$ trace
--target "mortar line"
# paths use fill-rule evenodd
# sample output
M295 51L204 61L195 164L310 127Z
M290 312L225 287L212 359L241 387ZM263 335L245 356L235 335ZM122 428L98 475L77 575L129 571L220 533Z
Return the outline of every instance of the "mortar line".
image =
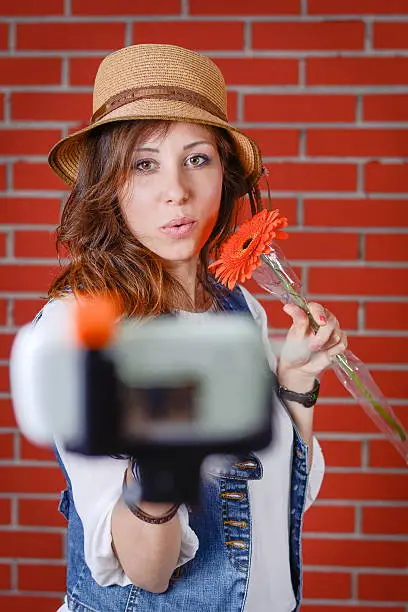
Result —
M372 47L373 39L373 23L371 19L367 18L364 21L364 50L370 54L373 50L373 45Z
M252 48L252 25L250 22L246 21L244 23L244 29L243 33L244 41L243 47L244 51L247 55L253 53Z
M124 45L125 46L129 46L133 44L133 24L129 22L128 21L125 25Z
M186 18L189 16L190 9L189 4L189 0L181 0L181 9L180 16Z
M179 20L183 13L163 13L159 15L146 14L124 13L105 15L87 15L59 14L28 16L18 15L18 23L76 23L89 22L98 23L123 21L128 18L134 21L154 21ZM305 21L310 23L331 22L342 22L350 20L355 21L360 19L371 20L376 19L393 23L408 23L408 17L407 13L389 15L379 14L361 15L355 14L347 14L291 15L262 15L262 21L269 23L296 23L300 21ZM252 22L259 22L259 15L238 14L234 15L229 14L221 15L217 14L195 15L188 14L189 21L194 22L212 21L231 22L241 21L245 18ZM16 20L16 16L0 15L0 23L9 23ZM65 0L65 5L70 12L71 4L69 0ZM181 6L184 10L184 6L189 4L185 0L181 0Z
M62 57L61 68L61 83L62 89L68 90L70 86L70 63L69 58L65 57L63 59Z
M13 21L9 23L8 34L8 49L9 53L13 56L15 54L16 48L16 39L17 35L16 28L16 23L17 22Z

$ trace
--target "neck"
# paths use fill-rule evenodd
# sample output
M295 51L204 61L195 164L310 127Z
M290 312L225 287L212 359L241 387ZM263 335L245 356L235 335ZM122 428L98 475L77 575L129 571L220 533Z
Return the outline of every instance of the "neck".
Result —
M169 272L174 276L184 289L190 300L193 311L207 310L210 306L212 301L211 298L204 289L201 283L197 282L198 258L196 260L192 261L174 263L168 267Z
M194 309L195 309L196 305L197 275L198 259L181 262L172 262L168 266L168 270L181 285L184 289L190 299Z

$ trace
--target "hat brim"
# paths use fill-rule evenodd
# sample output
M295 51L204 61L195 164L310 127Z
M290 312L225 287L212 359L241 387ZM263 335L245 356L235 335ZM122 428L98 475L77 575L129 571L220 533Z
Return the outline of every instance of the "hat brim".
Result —
M77 178L84 136L96 127L114 122L130 120L159 120L182 121L214 126L223 128L229 131L235 143L239 157L244 168L249 185L253 186L261 175L261 157L257 144L249 137L227 122L202 109L181 101L173 101L157 99L143 99L125 105L111 112L102 119L64 138L55 144L49 153L48 162L57 175L68 185L73 186Z

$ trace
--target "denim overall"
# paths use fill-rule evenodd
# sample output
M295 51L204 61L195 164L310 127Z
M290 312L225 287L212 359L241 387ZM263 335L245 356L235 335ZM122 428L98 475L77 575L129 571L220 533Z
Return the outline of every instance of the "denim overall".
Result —
M56 456L67 480L67 488L62 494L59 508L68 521L67 536L67 598L69 611L85 612L243 612L245 604L251 561L251 511L248 494L248 480L262 478L262 466L255 454L235 458L236 462L226 466L215 474L207 473L201 484L202 505L200 510L190 512L190 525L198 537L199 545L195 558L176 570L165 593L154 594L133 585L100 587L94 580L84 558L84 539L83 526L75 508L70 480L57 451ZM294 427L294 435L290 503L290 561L292 582L297 604L293 612L299 609L301 594L301 531L307 484L307 448ZM221 305L225 311L250 312L240 288L222 296Z

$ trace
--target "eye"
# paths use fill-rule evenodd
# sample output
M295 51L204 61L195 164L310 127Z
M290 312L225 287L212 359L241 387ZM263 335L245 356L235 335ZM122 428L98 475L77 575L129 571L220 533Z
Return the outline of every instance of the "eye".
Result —
M155 161L153 160L148 159L144 159L136 162L136 170L142 172L149 172L155 169L156 165L157 165Z
M209 157L205 155L201 154L197 154L190 156L186 161L187 165L189 165L193 167L199 167L209 162Z

